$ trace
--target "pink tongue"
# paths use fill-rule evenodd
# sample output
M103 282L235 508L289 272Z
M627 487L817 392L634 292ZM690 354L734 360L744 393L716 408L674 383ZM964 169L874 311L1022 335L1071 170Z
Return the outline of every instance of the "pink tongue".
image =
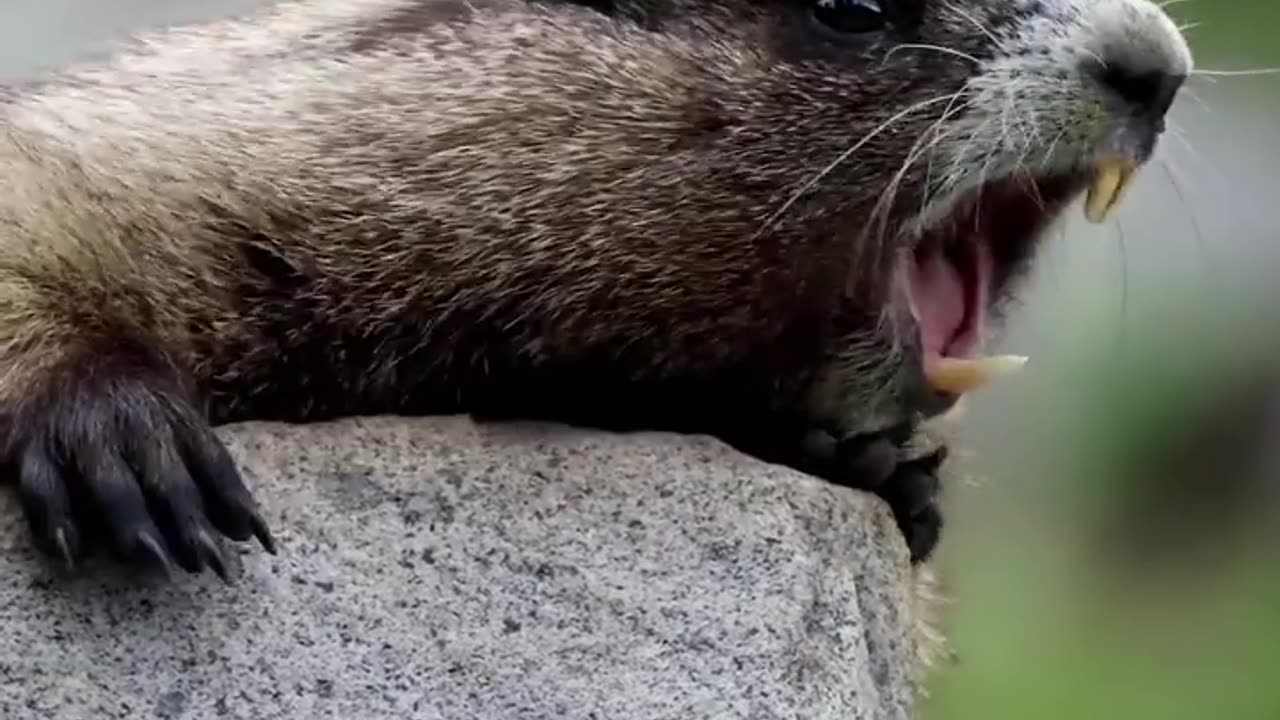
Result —
M908 270L907 284L910 298L921 334L925 356L941 355L960 329L964 321L966 306L965 285L954 265L946 260L941 252L931 252L924 256L916 255L912 262L907 262Z

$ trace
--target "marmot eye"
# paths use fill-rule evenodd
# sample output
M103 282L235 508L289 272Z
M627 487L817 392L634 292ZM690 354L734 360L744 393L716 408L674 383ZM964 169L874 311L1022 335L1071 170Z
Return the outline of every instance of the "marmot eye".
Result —
M833 31L845 34L865 33L883 29L888 21L882 7L881 0L815 0L814 15L815 19Z

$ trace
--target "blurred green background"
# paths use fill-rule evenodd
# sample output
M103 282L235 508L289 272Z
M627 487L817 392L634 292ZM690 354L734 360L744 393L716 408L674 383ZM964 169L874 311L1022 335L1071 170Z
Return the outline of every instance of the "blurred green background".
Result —
M947 622L955 658L934 678L927 719L1280 720L1280 315L1280 74L1194 77L1173 110L1173 128L1114 220L1097 227L1075 216L1052 242L1002 346L1033 358L1022 374L971 398L960 436L966 480L949 486L949 532L939 559L950 598ZM1198 23L1187 31L1200 70L1280 68L1280 3L1275 0L1185 0L1166 7L1180 23Z

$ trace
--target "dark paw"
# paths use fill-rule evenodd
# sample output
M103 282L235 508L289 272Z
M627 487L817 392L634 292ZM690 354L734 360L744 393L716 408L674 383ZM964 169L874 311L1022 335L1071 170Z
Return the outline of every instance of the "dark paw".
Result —
M928 559L936 547L940 537L943 521L939 505L940 483L936 473L947 455L944 447L922 457L903 459L903 448L911 437L910 429L896 429L885 433L856 437L838 441L818 436L810 437L808 449L810 466L821 477L835 483L875 493L888 503L905 538L913 562L921 562Z
M161 376L138 370L115 371L97 358L67 374L64 381L49 383L13 417L4 446L8 465L17 478L22 504L38 547L71 568L102 543L121 560L171 573L175 564L194 574L208 568L225 580L229 577L219 544L220 535L242 542L255 536L266 550L275 553L274 541L228 452L204 421Z
M938 468L945 457L945 450L940 449L931 455L899 464L891 477L887 480L879 494L888 502L905 537L913 562L923 562L931 556L939 541L944 519L939 504L940 482L937 476Z

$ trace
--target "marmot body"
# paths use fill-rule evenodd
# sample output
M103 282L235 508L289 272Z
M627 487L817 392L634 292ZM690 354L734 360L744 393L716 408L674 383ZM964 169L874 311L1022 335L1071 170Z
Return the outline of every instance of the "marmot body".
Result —
M313 0L284 4L255 16L157 33L106 62L82 65L7 94L0 119L0 401L5 443L39 545L71 561L99 542L129 557L220 569L214 533L271 544L269 531L208 424L251 419L313 420L347 414L472 412L717 434L750 452L881 493L893 505L918 560L936 541L936 454L909 458L910 433L957 392L930 374L984 369L971 351L1043 227L1086 187L1103 156L1144 163L1191 58L1174 25L1147 0ZM811 430L836 440L818 453Z

